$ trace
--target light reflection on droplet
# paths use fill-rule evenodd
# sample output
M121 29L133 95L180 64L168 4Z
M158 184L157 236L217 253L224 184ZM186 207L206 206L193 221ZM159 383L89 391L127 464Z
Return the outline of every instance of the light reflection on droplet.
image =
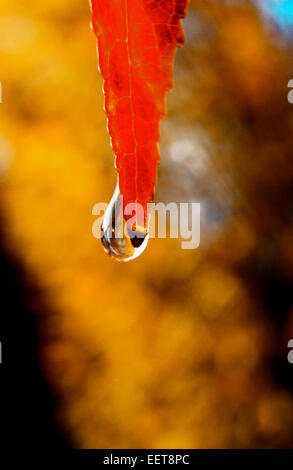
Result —
M146 235L137 231L135 232L129 229L123 215L123 202L118 183L111 200L105 212L101 228L101 240L107 254L118 261L130 261L140 256L147 246L149 236L148 232Z

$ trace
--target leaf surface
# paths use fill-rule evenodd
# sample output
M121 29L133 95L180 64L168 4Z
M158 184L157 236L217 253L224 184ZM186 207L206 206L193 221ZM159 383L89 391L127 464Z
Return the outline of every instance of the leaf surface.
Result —
M158 144L160 137L159 127L160 119L166 115L166 92L172 87L173 64L176 47L183 44L184 37L180 22L186 12L188 0L91 0L93 15L93 28L98 40L99 67L104 79L105 107L112 146L116 156L116 166L119 177L119 186L125 205L131 202L139 202L146 209L146 204L152 200L156 181L156 170L159 159L159 151Z

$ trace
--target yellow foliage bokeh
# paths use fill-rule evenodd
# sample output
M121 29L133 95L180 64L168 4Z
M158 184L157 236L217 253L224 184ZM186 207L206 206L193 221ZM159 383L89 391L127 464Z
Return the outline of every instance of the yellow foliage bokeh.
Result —
M3 96L0 112L0 131L1 203L9 249L17 254L42 288L51 313L42 319L42 328L51 332L40 350L43 372L60 398L55 410L56 420L77 447L98 448L198 448L215 447L288 446L293 433L292 422L293 415L292 396L266 371L272 328L263 306L255 302L245 280L234 268L253 253L257 245L261 228L252 224L245 211L230 213L209 235L197 251L182 251L178 240L151 240L145 253L133 263L117 263L105 255L100 242L92 236L92 208L96 202L109 201L115 186L115 173L103 105L102 82L97 66L95 39L90 27L90 9L87 1L49 0L45 2L2 0L0 18L0 55ZM213 189L201 199L230 197L237 201L249 193L241 187L235 168L232 182L221 175L229 166L223 155L235 153L241 140L243 160L238 172L245 177L245 151L250 159L253 137L243 131L243 121L234 119L244 102L249 102L252 110L263 103L262 87L286 62L285 52L273 57L274 46L268 41L256 12L250 7L240 13L231 7L219 7L194 0L189 11L191 20L198 9L203 18L214 17L221 34L216 46L212 37L204 43L200 34L188 37L187 45L176 58L175 88L169 96L170 114L162 133L162 164L159 171L158 194L171 198L168 148L170 137L167 126L182 115L195 126L198 118L208 125L214 162L207 162L205 182L220 180L224 189ZM219 131L216 116L210 117L212 104L216 114L223 100L231 101L225 130ZM223 82L218 89L216 79L224 70L239 89L228 95ZM261 172L268 154L263 150L263 156L250 171ZM184 88L192 67L196 80ZM229 131L231 140L224 144L222 139ZM263 225L271 220L264 210ZM222 54L223 62L212 61ZM209 46L213 52L206 58Z

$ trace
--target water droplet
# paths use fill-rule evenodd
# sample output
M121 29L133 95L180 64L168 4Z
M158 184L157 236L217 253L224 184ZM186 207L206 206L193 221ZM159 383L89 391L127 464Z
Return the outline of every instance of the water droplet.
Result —
M148 232L135 231L131 230L124 217L123 212L123 200L119 190L119 185L117 185L111 200L105 212L101 228L101 240L105 250L108 255L119 261L130 261L140 256L147 246L149 236Z

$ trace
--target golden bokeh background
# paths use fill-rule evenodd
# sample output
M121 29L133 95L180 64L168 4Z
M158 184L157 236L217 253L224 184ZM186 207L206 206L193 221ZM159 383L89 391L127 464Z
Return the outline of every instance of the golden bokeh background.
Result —
M292 37L282 35L277 26L265 21L253 1L230 2L206 0L192 0L185 23L186 45L177 53L174 88L168 95L169 116L162 124L161 162L155 201L192 201L202 203L202 243L196 251L182 250L178 240L151 240L145 253L133 263L118 263L106 256L99 241L92 236L94 203L110 200L116 179L103 106L102 81L98 71L94 36L89 26L90 12L87 0L48 0L44 3L28 0L2 0L0 10L0 76L3 99L0 109L0 193L3 251L20 264L24 283L29 282L27 304L36 333L40 372L52 397L52 418L69 445L80 448L210 448L291 447L293 435L293 366L287 362L287 343L293 336L293 251L292 246L293 222L293 107L287 102L288 80L293 77Z

